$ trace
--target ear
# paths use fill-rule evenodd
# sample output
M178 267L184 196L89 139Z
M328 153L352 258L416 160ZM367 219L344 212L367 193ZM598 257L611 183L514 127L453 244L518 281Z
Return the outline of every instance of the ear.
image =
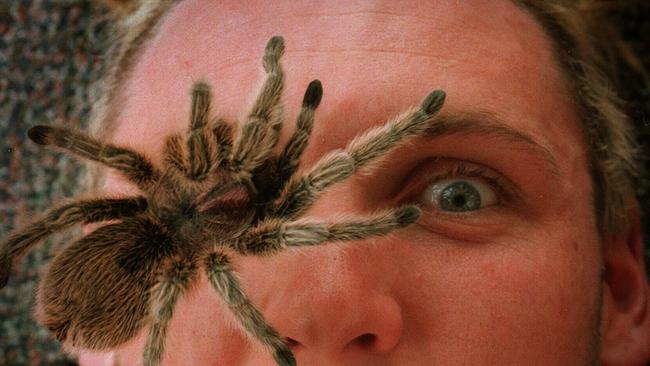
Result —
M650 287L645 271L643 245L640 223L640 212L636 206L629 216L629 227L624 231L606 240L604 249L603 308L601 328L602 340L601 356L603 365L623 365L630 366L637 365L642 366L650 364Z
M140 4L140 0L98 0L98 2L104 5L109 9L110 9L112 13L118 16L125 16L130 14L134 12L138 8Z

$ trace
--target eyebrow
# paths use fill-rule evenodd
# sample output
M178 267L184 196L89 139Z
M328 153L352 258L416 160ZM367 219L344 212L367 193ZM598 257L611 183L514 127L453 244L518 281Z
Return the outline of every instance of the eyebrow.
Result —
M450 114L444 114L438 115L435 119L434 125L427 130L426 138L430 140L452 135L476 134L499 139L504 139L508 141L522 146L528 152L536 156L541 157L550 172L556 175L560 175L558 161L550 150L531 136L508 125L503 118L492 112L483 110L474 110L472 111L466 111Z

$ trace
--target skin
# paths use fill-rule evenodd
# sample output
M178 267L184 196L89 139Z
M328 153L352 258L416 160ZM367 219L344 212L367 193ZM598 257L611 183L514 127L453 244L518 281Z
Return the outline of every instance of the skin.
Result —
M591 365L601 358L599 331L608 337L612 324L621 324L618 292L600 274L605 263L592 204L592 188L580 124L547 38L535 20L509 1L422 1L316 4L310 1L235 3L186 0L173 10L147 48L128 79L121 115L110 140L148 154L156 162L160 162L163 137L172 132L186 130L189 113L189 89L199 79L213 86L213 113L233 122L243 120L261 81L261 54L267 40L276 33L285 37L287 48L282 64L286 72L285 123L280 146L290 136L306 84L315 77L323 81L324 93L311 140L300 167L311 167L325 152L342 147L357 134L418 103L431 90L444 89L448 98L440 116L480 115L476 123L491 124L493 119L527 139L474 131L423 139L391 153L375 172L350 179L328 191L306 216L315 221L332 221L343 212L360 215L372 210L414 202L424 210L417 224L385 238L340 245L332 244L260 258L236 258L239 275L252 301L283 336L289 337L299 365ZM271 357L240 330L203 276L178 304L169 333L164 365L273 365ZM461 214L443 211L425 192L448 175L480 187L487 207ZM127 365L140 365L147 332L109 354L81 353L81 365L100 364L101 359ZM108 174L106 189L115 195L130 195L138 191L115 174ZM629 272L638 282L634 293L647 300L647 281L636 274L642 263ZM621 258L622 268L629 268L628 252L621 248ZM611 342L604 341L603 360L619 360L606 355ZM474 171L481 170L488 178L475 177ZM629 235L619 240L626 248Z

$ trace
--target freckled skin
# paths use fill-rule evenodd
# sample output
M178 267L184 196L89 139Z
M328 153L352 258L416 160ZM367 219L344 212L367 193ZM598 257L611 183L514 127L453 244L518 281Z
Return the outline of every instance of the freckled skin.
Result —
M235 121L246 112L260 79L259 52L270 35L283 34L288 46L282 63L286 71L285 116L295 116L305 87L311 79L320 78L325 90L310 143L302 158L302 167L309 167L329 150L342 147L354 136L417 103L429 90L444 89L448 96L443 115L478 108L498 113L510 127L534 137L558 159L557 176L530 166L523 153L495 143L486 144L481 136L451 136L401 149L375 175L356 177L332 189L307 213L320 221L341 212L361 213L395 204L408 181L407 168L434 156L478 163L504 175L523 192L523 203L489 209L465 221L429 213L428 220L387 238L344 246L331 245L263 258L239 258L235 261L248 294L280 334L291 338L298 365L587 365L597 358L601 255L590 198L592 193L578 121L540 26L509 1L428 1L331 3L306 1L234 3L186 0L173 10L135 68L126 88L128 97L112 140L160 158L163 138L170 133L184 130L189 108L187 94L195 80L204 79L214 87L213 113ZM170 326L166 365L273 365L271 357L247 339L204 279L180 302ZM140 365L145 332L116 350L114 355L123 365ZM107 190L127 193L133 189L114 175L108 175ZM293 129L290 119L282 132L281 147Z

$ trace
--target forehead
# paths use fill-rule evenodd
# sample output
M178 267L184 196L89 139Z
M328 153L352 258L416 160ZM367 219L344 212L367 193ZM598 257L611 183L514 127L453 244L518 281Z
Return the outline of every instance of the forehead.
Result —
M550 43L540 26L511 1L407 1L393 2L371 1L350 2L276 1L219 2L195 0L185 0L170 12L134 67L132 74L124 86L125 98L113 139L158 154L163 137L170 132L186 129L189 112L189 91L194 81L205 80L212 86L214 93L213 112L233 121L241 120L252 100L262 77L260 61L264 44L274 34L285 36L287 48L283 61L287 84L284 96L287 117L295 115L305 87L310 80L317 78L323 82L325 93L319 112L319 119L332 123L337 128L326 131L331 140L344 139L403 110L418 101L432 89L444 89L448 96L445 113L475 108L497 114L514 127L530 133L561 156L570 153L580 136L577 120L552 53Z

